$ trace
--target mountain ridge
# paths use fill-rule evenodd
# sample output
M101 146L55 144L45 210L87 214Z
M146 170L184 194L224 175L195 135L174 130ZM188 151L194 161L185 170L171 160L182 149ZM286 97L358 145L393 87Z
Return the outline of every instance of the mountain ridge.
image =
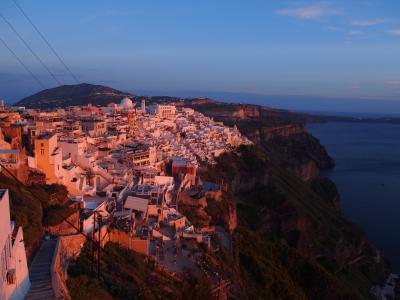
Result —
M22 99L15 104L18 106L24 106L28 108L33 108L48 109L52 108L76 105L86 105L91 103L95 105L106 105L111 102L119 100L124 97L135 97L135 95L130 93L121 91L107 86L84 83L74 85L64 85L44 90Z

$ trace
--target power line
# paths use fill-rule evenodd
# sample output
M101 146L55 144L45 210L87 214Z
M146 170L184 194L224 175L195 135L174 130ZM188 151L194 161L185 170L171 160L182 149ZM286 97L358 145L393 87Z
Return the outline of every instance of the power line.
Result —
M79 82L76 76L75 76L67 65L60 56L55 50L49 42L42 33L28 16L24 10L22 8L17 2L16 0L12 0L13 2L25 17L39 35L53 53L71 76L76 82L76 83L80 83Z
M61 85L60 81L58 80L52 72L46 65L42 60L29 45L25 40L18 32L14 27L4 16L5 15L0 14L0 15L4 21L18 37L24 44L31 53L39 62L46 70L56 82L59 85Z
M41 81L39 79L24 63L18 56L8 45L0 36L1 43L2 42L4 45L9 51L17 60L24 68L32 77L39 85L42 89L45 89L45 87Z

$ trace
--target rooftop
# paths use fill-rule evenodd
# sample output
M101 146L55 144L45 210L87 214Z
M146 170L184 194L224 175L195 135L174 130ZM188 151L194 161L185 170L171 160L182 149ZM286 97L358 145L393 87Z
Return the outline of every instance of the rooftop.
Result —
M37 137L36 139L39 140L48 140L52 138L55 134L53 133L44 133L38 136Z

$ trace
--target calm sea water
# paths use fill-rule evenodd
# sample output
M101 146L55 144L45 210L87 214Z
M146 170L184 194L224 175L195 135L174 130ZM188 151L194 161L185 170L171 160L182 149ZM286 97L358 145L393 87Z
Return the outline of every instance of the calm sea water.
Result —
M334 123L326 123L322 124L311 124L307 126L309 132L319 139L336 162L336 167L324 174L336 183L342 198L341 204L343 213L349 220L362 226L370 239L392 262L393 271L400 273L400 131L400 125L380 124Z

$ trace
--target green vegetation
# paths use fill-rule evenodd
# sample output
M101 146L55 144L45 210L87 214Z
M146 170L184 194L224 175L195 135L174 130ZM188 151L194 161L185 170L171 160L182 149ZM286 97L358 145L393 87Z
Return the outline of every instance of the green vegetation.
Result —
M227 225L226 227L227 221L227 216L226 214L229 210L229 206L228 197L224 196L223 196L221 200L217 201L213 199L207 199L207 206L205 210L210 217L212 218L211 225L218 225L224 227L229 233L229 229Z
M88 299L100 295L106 295L104 299L136 299L210 299L210 283L205 279L190 273L183 282L167 274L156 269L153 263L147 262L147 258L142 255L120 247L114 243L107 243L101 255L101 270L99 278L97 280L97 274L91 270L91 257L88 245L85 246L77 260L68 268L69 278L67 283L72 299Z
M40 199L43 209L43 218L42 220L43 226L55 226L61 223L71 215L76 212L76 209L69 206L68 197L67 199L68 192L65 186L57 184L45 185L47 184L36 184L31 186L30 187L31 191Z
M11 218L16 221L16 224L23 227L25 244L28 256L39 246L43 232L42 221L43 212L41 202L30 193L27 187L19 183L13 179L4 175L5 174L0 173L0 189L8 189L10 194L10 202Z
M60 224L66 219L72 215L72 214L77 212L78 211L74 208L66 206L54 206L52 207L44 210L43 225L47 227L48 226L56 226Z
M236 240L239 248L239 261L241 274L243 279L246 283L247 295L252 299L356 299L360 296L349 290L336 278L325 270L314 261L301 255L296 251L278 242L264 240L254 232L241 227L238 231Z
M67 200L68 192L65 186L57 184L53 184L49 185L45 184L37 184L30 186L30 190L36 195L40 198L41 201L44 208L61 205L65 203Z
M180 203L178 206L181 213L188 218L188 219L196 228L200 228L208 226L209 222L208 216L201 213L202 211L203 210L195 206L187 205Z
M0 173L0 189L8 189L10 194L10 202L11 218L16 221L17 226L22 226L24 233L24 239L28 257L39 247L44 231L44 226L52 226L60 224L62 220L61 216L66 217L70 216L75 210L64 206L67 194L65 187L61 185L40 185L26 186L12 178Z
M35 194L39 196L42 201L43 213L43 220L42 222L44 226L54 226L58 225L77 211L75 208L70 207L71 203L67 201L68 192L65 186L57 184L53 184L49 185L42 184L40 185L32 185L31 188Z

